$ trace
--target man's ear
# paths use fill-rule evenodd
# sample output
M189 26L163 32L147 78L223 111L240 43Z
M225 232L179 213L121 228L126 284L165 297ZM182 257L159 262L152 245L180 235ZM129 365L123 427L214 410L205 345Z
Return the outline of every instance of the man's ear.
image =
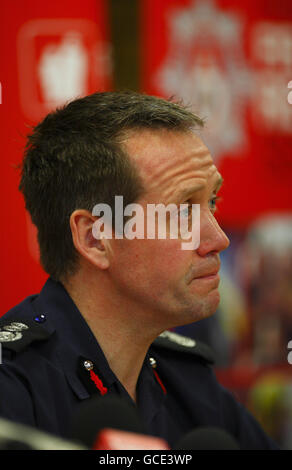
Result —
M88 260L88 261L101 269L107 269L109 266L109 256L111 249L110 244L110 240L103 238L98 239L93 236L93 226L96 219L88 210L78 209L73 212L70 217L70 226L72 235L73 243L76 249L82 257Z

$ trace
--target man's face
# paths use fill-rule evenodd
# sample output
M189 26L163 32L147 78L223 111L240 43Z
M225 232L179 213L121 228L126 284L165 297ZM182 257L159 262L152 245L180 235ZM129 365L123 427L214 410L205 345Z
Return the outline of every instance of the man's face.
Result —
M209 316L215 312L219 302L219 277L217 273L220 265L219 253L228 247L229 241L214 217L216 193L220 186L220 177L207 148L193 132L184 133L165 130L143 130L130 133L124 143L124 148L139 168L146 190L144 195L138 202L147 214L147 204L183 204L200 204L200 243L198 248L193 250L183 250L180 236L176 239L125 239L112 241L113 253L109 271L115 292L119 294L121 301L144 323L163 329L190 323Z

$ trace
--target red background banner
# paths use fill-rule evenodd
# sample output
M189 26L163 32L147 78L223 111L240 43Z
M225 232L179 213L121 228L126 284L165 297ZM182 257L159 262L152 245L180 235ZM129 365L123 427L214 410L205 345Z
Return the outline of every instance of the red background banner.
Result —
M102 0L95 1L87 0L65 0L61 2L40 2L32 0L21 2L3 2L1 6L0 25L0 79L2 91L2 103L0 107L1 149L1 267L0 274L1 296L1 315L29 294L38 292L47 276L39 265L35 231L24 209L24 202L22 196L17 190L19 182L19 173L15 168L21 162L25 141L25 137L31 126L35 124L53 108L72 98L96 91L108 89L110 85L109 58L109 42L107 3Z
M260 216L275 212L290 212L292 207L290 198L292 167L292 107L288 101L288 84L292 77L292 3L287 1L218 0L214 1L178 0L143 0L141 9L142 69L142 89L148 93L167 97L174 96L181 98L203 117L207 117L205 139L224 178L224 184L220 193L223 200L218 212L218 219L226 228L245 228Z

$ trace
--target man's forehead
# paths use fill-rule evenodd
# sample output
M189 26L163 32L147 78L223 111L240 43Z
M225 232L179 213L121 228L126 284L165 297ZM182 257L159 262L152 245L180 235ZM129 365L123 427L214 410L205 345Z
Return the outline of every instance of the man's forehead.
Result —
M144 173L156 171L158 172L173 168L180 164L184 165L193 164L197 161L199 166L212 164L213 160L208 149L199 136L192 132L185 132L162 129L154 129L152 130L144 129L137 131L131 131L123 142L123 144L129 156L134 159L138 167Z
M219 174L208 149L201 139L193 132L177 132L166 130L144 130L140 132L133 131L128 139L123 142L128 155L134 160L146 187L150 190L174 191L174 188L169 187L170 182L175 181L175 190L181 191L188 190L187 186L200 188L199 187L206 186L207 180L211 179L217 180Z

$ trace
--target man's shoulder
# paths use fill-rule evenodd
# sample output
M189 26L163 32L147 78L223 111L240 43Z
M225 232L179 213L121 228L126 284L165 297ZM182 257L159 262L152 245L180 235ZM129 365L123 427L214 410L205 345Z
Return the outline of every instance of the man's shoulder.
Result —
M158 350L163 354L164 351L168 355L172 352L176 353L178 356L178 352L185 360L186 355L190 358L195 359L210 365L214 364L215 360L215 355L212 349L206 344L202 342L197 340L180 334L173 331L166 330L156 338L152 345L152 348Z
M42 314L38 314L33 307L34 300L39 296L36 294L29 296L2 316L0 318L0 343L2 347L12 351L19 352L27 348L32 343L35 341L45 340L51 336L52 331L42 324Z

